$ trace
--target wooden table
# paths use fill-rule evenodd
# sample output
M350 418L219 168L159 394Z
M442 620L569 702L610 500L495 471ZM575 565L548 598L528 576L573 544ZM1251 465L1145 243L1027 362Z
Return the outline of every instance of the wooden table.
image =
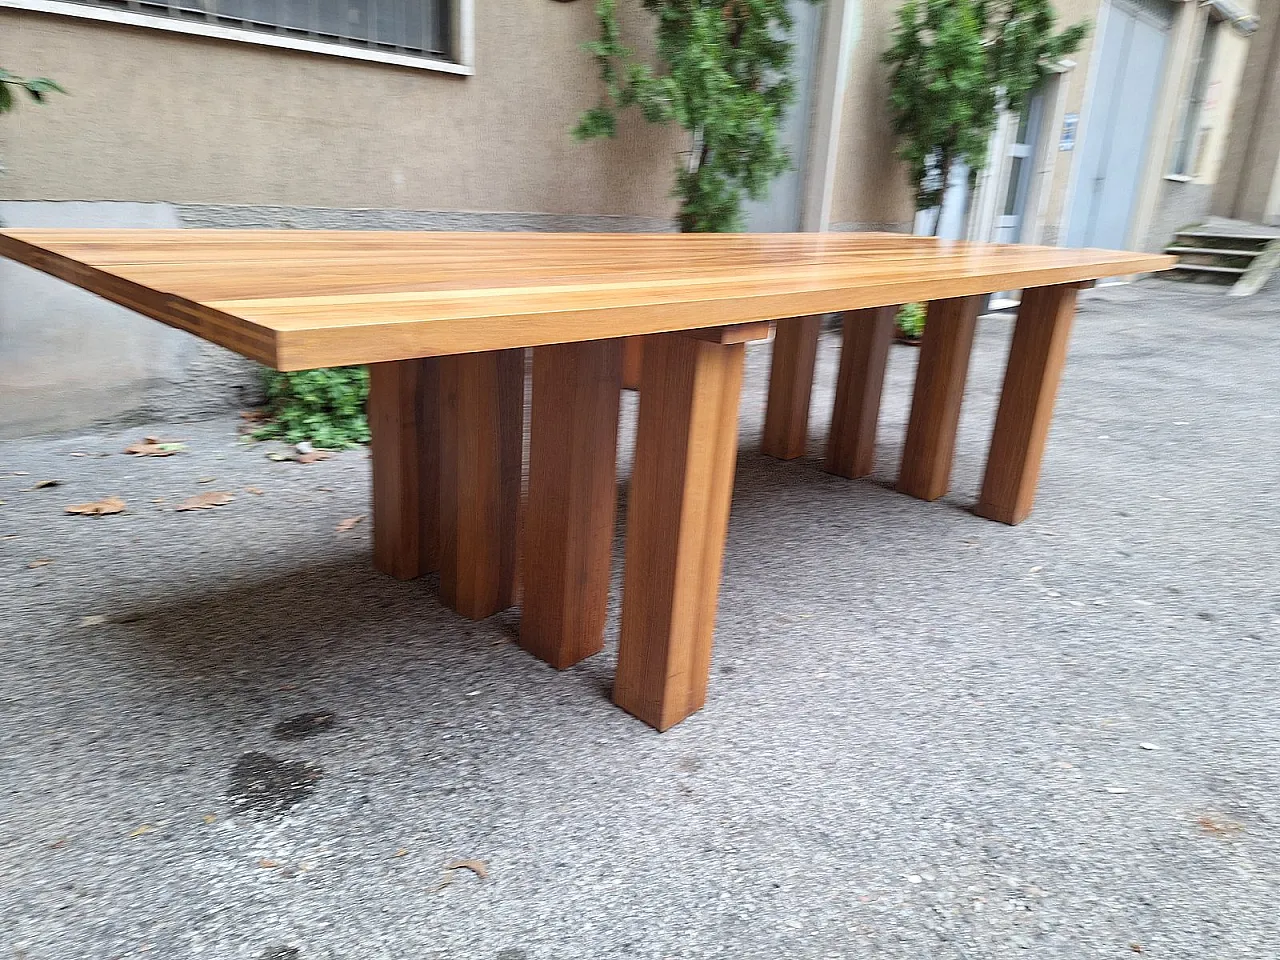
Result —
M389 575L406 579L439 570L442 600L465 617L481 618L512 605L522 584L521 646L558 668L566 667L602 649L614 514L621 338L646 334L635 461L629 494L622 619L614 702L662 731L704 704L737 447L737 417L745 342L764 337L778 319L764 449L785 458L803 450L820 314L844 311L844 345L826 466L851 478L869 473L883 376L896 304L931 300L898 488L926 500L946 492L968 361L981 294L1024 287L978 513L1014 524L1030 510L1078 289L1098 278L1167 269L1173 257L1135 253L969 244L884 234L674 235L182 230L12 230L0 233L0 253L279 370L369 363L373 467L374 563ZM533 347L528 497L521 505L524 349Z

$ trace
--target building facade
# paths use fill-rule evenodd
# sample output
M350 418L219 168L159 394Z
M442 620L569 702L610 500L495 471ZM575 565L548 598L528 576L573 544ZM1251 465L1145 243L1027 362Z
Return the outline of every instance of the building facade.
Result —
M671 173L682 143L679 133L627 117L616 140L577 144L568 131L600 94L595 64L581 46L597 32L591 0L0 0L0 64L19 74L54 76L70 93L39 108L25 103L0 120L0 220L10 225L595 230L672 229ZM1227 150L1226 130L1254 24L1244 0L1058 0L1060 23L1092 20L1091 37L1073 59L1056 65L1026 116L1002 118L976 194L948 212L949 234L979 239L1144 248L1162 245L1174 228L1205 212ZM13 265L0 265L0 437L66 429L117 417L193 415L252 396L255 373L221 352ZM752 229L910 230L916 213L890 130L884 52L894 23L898 0L828 0L819 6L796 2L798 103L785 128L796 164L748 214ZM624 1L623 30L644 50L646 14Z

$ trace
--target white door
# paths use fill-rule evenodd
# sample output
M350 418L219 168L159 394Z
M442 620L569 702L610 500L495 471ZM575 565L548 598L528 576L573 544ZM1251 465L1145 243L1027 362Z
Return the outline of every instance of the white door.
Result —
M807 158L811 125L812 99L823 7L805 0L790 0L788 9L793 18L793 59L791 71L796 96L781 122L781 140L790 153L792 166L771 182L768 195L760 201L747 200L744 204L744 221L749 232L792 232L800 230L805 166Z
M993 239L1001 243L1017 243L1022 241L1027 202L1031 188L1036 149L1039 142L1044 108L1044 94L1037 92L1029 98L1020 115L1016 132L1008 149L1008 174L1003 203L996 218Z
M1174 13L1171 0L1110 0L1101 37L1092 96L1086 113L1067 235L1067 246L1123 249L1128 245L1130 225L1146 159Z

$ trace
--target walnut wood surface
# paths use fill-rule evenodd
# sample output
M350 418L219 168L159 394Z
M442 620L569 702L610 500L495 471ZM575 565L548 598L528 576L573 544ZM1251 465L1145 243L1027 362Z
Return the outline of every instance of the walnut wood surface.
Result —
M869 476L874 467L875 443L885 374L898 306L894 305L847 313L843 319L843 341L831 424L824 467L828 472L850 478Z
M738 409L745 348L741 343L719 344L674 333L646 340L633 471L628 496L624 585L618 660L613 696L615 704L662 731L701 708L705 701L722 562L736 462Z
M823 316L805 316L778 322L773 349L765 421L761 446L761 451L767 455L784 460L796 459L805 453L810 403L818 343Z
M1065 361L1077 296L1075 285L1025 289L1020 304L980 498L975 513L1010 525L1022 522L1031 512L1058 387Z
M519 646L561 670L602 650L608 603L616 498L616 463L623 341L619 339L538 347L533 350L531 419L527 498L521 562L523 596Z
M702 328L1095 279L1170 268L1173 257L1140 253L967 243L889 234L573 234L244 230L12 230L0 232L0 253L269 365L284 370L407 359Z
M900 492L928 501L936 500L948 491L963 398L981 298L966 297L931 301L928 306L917 368L913 397L897 484Z

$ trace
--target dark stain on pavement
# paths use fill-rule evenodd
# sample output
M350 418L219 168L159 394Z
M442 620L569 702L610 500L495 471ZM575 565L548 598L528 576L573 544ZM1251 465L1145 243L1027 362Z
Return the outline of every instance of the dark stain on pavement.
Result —
M336 721L336 716L332 711L321 710L302 713L278 722L272 730L272 735L275 739L284 740L301 739L327 730L333 727Z
M231 772L228 797L239 806L252 810L270 813L282 813L313 794L316 782L324 775L323 767L301 760L283 760L261 752L250 752L242 755Z

